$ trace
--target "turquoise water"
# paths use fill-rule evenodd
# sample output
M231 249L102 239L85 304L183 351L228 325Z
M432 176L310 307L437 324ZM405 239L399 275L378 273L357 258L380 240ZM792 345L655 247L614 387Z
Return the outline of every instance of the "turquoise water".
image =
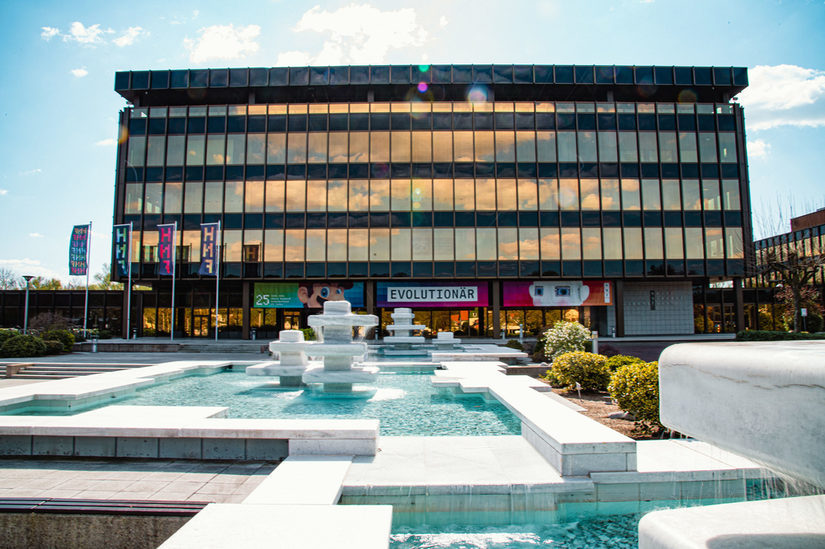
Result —
M271 378L246 375L243 371L226 371L215 375L186 377L140 390L133 396L118 400L116 404L143 405L228 406L228 416L237 418L342 419L380 419L380 434L392 436L455 436L520 435L520 421L497 400L487 400L479 395L455 395L447 391L436 389L430 384L430 374L380 373L376 382L369 385L367 396L345 397L330 396L311 389L281 389L273 386Z

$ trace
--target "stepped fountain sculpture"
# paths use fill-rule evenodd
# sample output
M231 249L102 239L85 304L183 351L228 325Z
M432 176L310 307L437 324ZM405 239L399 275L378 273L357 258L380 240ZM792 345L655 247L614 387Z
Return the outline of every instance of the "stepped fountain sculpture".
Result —
M392 346L392 349L384 349L384 354L405 354L403 355L415 354L414 346L419 347L425 343L425 338L422 336L413 336L411 331L427 329L425 325L416 324L412 324L414 314L410 308L395 308L393 313L390 315L395 324L385 326L387 330L393 332L393 335L384 337L383 342Z
M262 376L274 376L279 377L279 386L284 387L300 387L304 385L302 378L309 364L305 349L314 342L305 341L303 332L299 330L281 330L277 341L270 342L269 346L270 352L279 354L279 360L253 365L246 368L247 375Z

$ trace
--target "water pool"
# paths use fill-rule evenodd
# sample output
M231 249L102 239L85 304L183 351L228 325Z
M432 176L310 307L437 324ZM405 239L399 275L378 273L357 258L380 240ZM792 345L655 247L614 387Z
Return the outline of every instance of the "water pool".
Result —
M430 382L430 373L381 373L375 383L370 384L370 397L329 396L313 389L282 389L274 386L271 378L247 376L243 371L228 370L213 375L185 377L146 388L115 402L108 398L98 405L119 404L157 406L228 406L228 417L240 418L337 419L380 419L380 434L390 436L457 436L519 435L521 422L498 401L478 395L456 395L449 391L435 389ZM52 414L61 413L53 408L30 408L14 411L18 414Z

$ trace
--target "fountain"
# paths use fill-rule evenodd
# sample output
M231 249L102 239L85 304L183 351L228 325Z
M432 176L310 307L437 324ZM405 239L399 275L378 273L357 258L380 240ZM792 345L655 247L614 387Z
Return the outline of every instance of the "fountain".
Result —
M659 362L660 390L660 416L663 424L679 432L761 462L791 479L790 485L798 485L797 491L822 492L825 487L825 458L822 435L825 425L825 342L807 341L803 342L724 343L696 343L671 346L662 353ZM825 547L825 495L798 497L652 512L639 523L639 549L666 549L686 547Z
M423 354L427 353L421 352L413 348L424 344L426 339L422 336L415 336L411 335L413 330L421 330L426 329L425 325L412 324L414 314L410 308L395 308L391 316L395 324L386 326L387 330L393 332L394 335L383 338L384 343L390 344L393 349L385 349L384 353L390 355L394 354L398 355Z
M309 364L305 351L312 342L305 341L303 332L299 330L281 330L279 334L279 339L270 343L269 348L271 352L279 354L279 360L262 363L250 366L246 368L247 375L260 376L278 376L280 387L300 387L304 385L302 378Z

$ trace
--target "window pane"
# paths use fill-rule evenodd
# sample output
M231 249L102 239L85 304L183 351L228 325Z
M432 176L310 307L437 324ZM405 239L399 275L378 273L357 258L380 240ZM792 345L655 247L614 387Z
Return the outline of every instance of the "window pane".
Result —
M245 149L246 139L243 134L229 134L227 138L226 161L227 165L239 165L244 163L245 159Z
M719 189L719 180L702 180L702 192L704 208L706 210L721 210L721 199Z
M492 131L477 131L475 134L475 161L492 163L494 161L495 155L494 135Z
M710 163L717 162L717 158L716 137L714 133L706 132L701 132L699 135L699 149L701 162L706 163Z
M286 212L298 212L305 211L306 182L302 181L286 181Z
M224 242L222 250L223 260L227 262L238 262L242 261L242 230L223 230L223 242Z
M249 134L246 136L247 140L246 153L246 162L249 164L265 164L265 134Z
M709 259L724 259L724 248L721 228L705 228L706 250L706 257Z
M142 136L140 137L130 137L128 140L128 147L127 166L134 167L140 167L144 166L144 161L146 145L146 138ZM199 137L203 140L202 136Z
M730 132L721 132L718 134L719 156L720 162L725 163L735 163L737 160L736 145L736 138L734 133Z
M430 132L418 131L416 132L412 132L412 162L427 163L432 161L432 138Z
M370 242L368 229L349 229L348 233L349 237L348 244L348 256L350 261L367 261L369 258L369 242Z
M262 212L264 203L264 183L261 181L247 181L244 200L245 204L244 208L246 212Z
M619 186L619 181L616 179L601 179L601 208L604 210L610 210L615 211L620 209Z
M601 232L599 228L593 228L587 227L582 229L582 257L586 260L602 260L601 236Z
M267 164L283 164L285 161L286 139L286 135L281 133L277 134L269 133L267 139Z
M724 201L724 208L727 210L739 210L741 207L739 189L739 180L722 180L722 190Z
M164 202L164 213L169 214L176 214L181 213L183 184L181 183L166 183Z
M517 209L516 181L512 179L499 179L494 183L496 184L497 200L497 204L496 206L499 211L513 211Z
M349 162L356 163L364 163L369 162L369 133L365 132L353 132L349 134Z
M599 181L596 179L580 179L581 205L581 210L600 210L599 191Z
M184 207L184 213L201 213L203 205L203 183L195 182L188 182L185 184Z
M201 235L199 230L187 230L182 232L183 241L182 244L185 251L185 257L191 262L200 262L200 245L201 241L200 239Z
M385 163L390 161L389 150L389 132L370 132L370 162L377 163Z
M473 180L457 179L454 182L455 210L469 211L475 209L475 184Z
M266 181L266 212L280 212L284 211L285 185L284 181Z
M560 259L559 228L548 228L542 227L540 230L540 252L542 260L556 260Z
M342 262L347 261L347 229L328 229L327 234L327 261L335 261Z
M683 242L682 237L682 227L665 227L665 242L666 258L679 260L684 258Z
M630 228L626 227L623 229L624 241L624 258L630 260L638 260L643 259L642 237L641 228Z
M682 180L682 202L685 210L701 210L701 202L699 186L699 180Z
M680 184L678 180L662 180L662 190L663 210L681 210L680 188Z
M165 136L150 136L148 139L148 145L146 163L147 166L164 166L165 141Z
M433 162L452 162L453 158L452 133L445 131L437 131L432 133L433 143Z
M577 162L576 145L576 136L575 132L563 131L557 132L558 158L559 162Z
M663 259L662 234L662 229L659 227L647 227L644 229L645 249L645 258L651 260Z
M410 211L412 206L411 201L411 180L391 180L391 211Z
M411 137L410 133L406 131L402 132L397 131L395 132L391 132L391 161L396 162L409 163L411 160Z
M658 149L656 139L656 133L652 132L639 132L638 137L639 141L640 161L643 162L658 162L658 155L657 153Z
M138 214L142 213L143 197L143 184L126 184L125 210L124 214ZM200 207L198 207L198 212L200 211Z
M580 162L597 162L597 153L596 136L595 132L589 131L578 131L578 156Z
M739 228L726 228L725 233L727 244L727 257L733 259L740 259L744 257L744 246L742 234L742 230Z
M561 179L559 182L559 199L561 210L579 210L578 183L579 183L577 179Z
M642 190L643 210L660 210L661 208L659 180L655 179L646 179L642 181Z
M390 189L388 180L370 180L370 211L389 211L390 201Z
M676 134L675 132L664 131L659 133L660 157L662 163L674 163L678 162Z
M147 183L145 186L144 213L151 214L161 213L162 209L162 191L163 185L160 183Z
M581 242L580 227L564 227L561 229L562 259L565 260L581 260Z
M312 132L308 134L308 144L307 159L308 163L327 163L327 134L325 133Z
M609 228L603 228L602 232L604 255L604 260L619 260L623 258L622 247L622 237L621 228L615 227L616 228L611 227Z
M412 182L412 209L415 211L429 211L433 209L432 198L432 181L428 179L414 179Z
M537 197L538 187L536 180L526 179L518 179L518 210L536 210L538 206L538 201Z
M326 211L327 187L326 181L307 181L307 203L306 210L320 212Z
M243 211L243 182L237 181L230 182L226 182L225 187L225 192L224 211L232 213L239 213Z
M694 163L698 161L696 139L696 134L693 132L679 132L679 145L681 157L681 162Z
M603 131L598 133L599 155L599 162L617 162L618 153L617 146L617 137L615 132L609 132Z
M207 165L221 165L225 163L225 137L222 135L209 135L207 138L207 150L206 161Z
M539 259L539 235L537 227L523 227L518 229L519 239L519 259L524 260L535 260Z
M686 259L704 259L704 246L702 232L701 228L687 227L684 229L685 237L685 251Z
M304 261L304 235L305 231L302 229L290 229L285 231L285 261Z
M635 132L619 132L619 140L620 162L638 162L637 140Z
M516 228L498 228L498 260L518 260L518 232Z
M433 228L434 246L434 259L437 261L452 261L454 258L453 248L454 243L453 228Z
M223 199L223 183L219 182L205 182L204 203L204 213L218 213L222 211Z
M359 211L364 212L369 210L369 181L365 180L351 180L349 183L349 211Z
M559 198L558 181L554 179L539 179L539 190L540 210L559 210Z
M347 180L331 180L327 182L327 197L328 211L342 212L347 211Z
M184 164L185 152L185 136L181 135L175 135L171 136L168 136L167 140L166 163L167 166L181 166Z
M326 261L326 229L306 229L306 261Z
M495 131L496 161L501 162L515 162L515 136L513 131Z
M555 132L549 131L539 131L537 134L537 152L538 162L556 162L556 136Z
M430 228L414 228L412 231L412 248L413 254L412 259L415 261L431 261L433 258L433 230Z
M471 228L455 228L455 259L459 261L476 260L475 239L475 229Z
M344 132L330 132L328 135L328 157L330 163L347 163L349 158L348 151L348 133Z
M454 161L459 162L472 162L474 157L473 142L473 131L456 131L454 134Z
M476 231L477 255L477 259L483 261L493 261L497 259L497 247L496 228L477 228Z
M433 210L440 211L453 210L453 181L450 179L437 179L433 181Z
M536 136L534 131L520 131L516 132L517 154L517 158L518 162L536 162Z
M639 181L634 179L621 179L622 205L622 210L640 210Z
M288 133L287 163L294 164L302 164L306 162L307 144L307 134L302 132Z
M369 250L369 257L371 261L389 261L389 229L370 229L369 232L370 243Z
M194 136L188 136L186 166L199 166L204 164L205 136Z

